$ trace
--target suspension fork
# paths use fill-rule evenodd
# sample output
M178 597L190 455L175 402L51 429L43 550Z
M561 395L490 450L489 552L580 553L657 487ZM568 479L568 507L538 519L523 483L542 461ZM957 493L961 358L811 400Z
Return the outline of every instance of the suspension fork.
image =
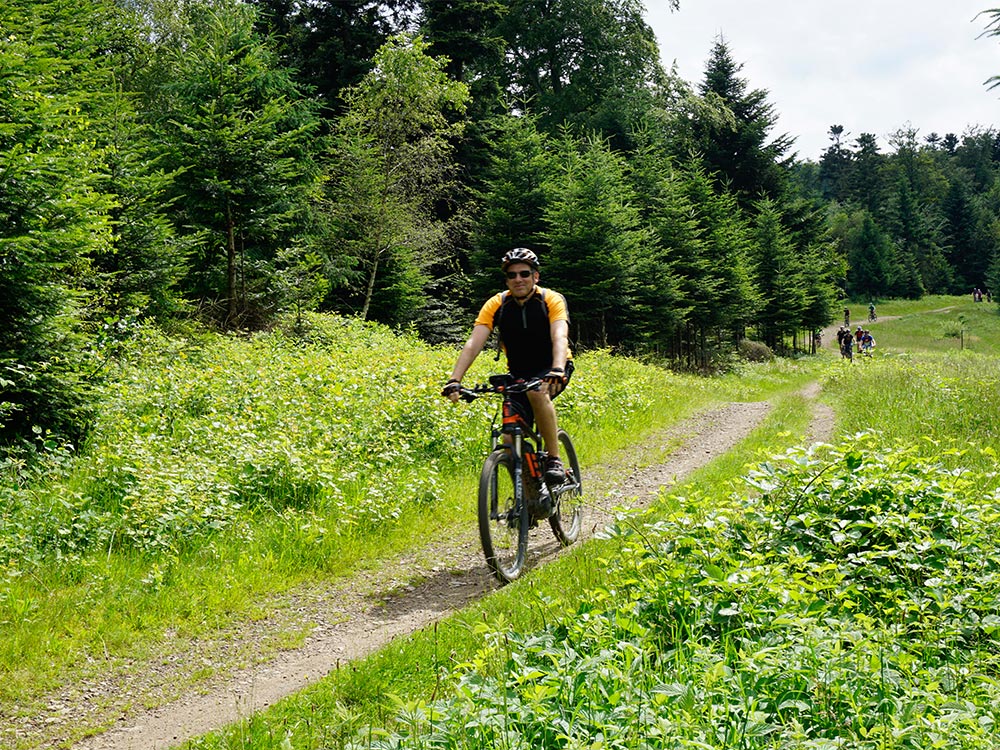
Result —
M510 433L510 448L514 463L515 514L519 517L521 509L525 501L523 470L523 444L524 438L523 433L520 427L515 426Z

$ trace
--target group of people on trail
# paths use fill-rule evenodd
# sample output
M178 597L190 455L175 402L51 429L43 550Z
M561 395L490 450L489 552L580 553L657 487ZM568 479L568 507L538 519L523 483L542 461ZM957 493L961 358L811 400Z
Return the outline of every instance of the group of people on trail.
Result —
M992 295L989 289L982 290L977 287L973 289L973 302L982 302L985 294L987 303L992 301Z
M870 331L859 325L853 334L848 326L842 325L837 333L839 347L842 357L851 360L855 351L870 357L875 346L875 341Z
M877 320L876 309L875 303L873 301L868 304L868 321L873 322ZM849 330L851 322L850 317L850 309L846 307L843 309L844 317L843 327Z

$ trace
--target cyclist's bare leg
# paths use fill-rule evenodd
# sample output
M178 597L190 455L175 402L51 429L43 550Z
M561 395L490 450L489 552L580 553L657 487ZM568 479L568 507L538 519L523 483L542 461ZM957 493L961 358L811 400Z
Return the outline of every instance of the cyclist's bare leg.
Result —
M559 458L558 425L554 405L546 390L528 391L527 394L534 413L537 428L543 440L545 448L551 458Z

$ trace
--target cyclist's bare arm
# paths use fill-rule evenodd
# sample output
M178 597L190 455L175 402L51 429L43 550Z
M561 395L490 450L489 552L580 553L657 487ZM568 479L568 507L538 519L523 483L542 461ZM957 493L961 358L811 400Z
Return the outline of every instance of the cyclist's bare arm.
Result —
M553 349L552 354L552 368L565 369L568 356L568 322L565 320L557 320L550 323L550 331Z
M474 327L472 332L459 355L451 375L451 381L460 382L471 365L484 347L491 333L490 326L479 324ZM453 401L457 401L460 397L459 391L455 390L447 396Z

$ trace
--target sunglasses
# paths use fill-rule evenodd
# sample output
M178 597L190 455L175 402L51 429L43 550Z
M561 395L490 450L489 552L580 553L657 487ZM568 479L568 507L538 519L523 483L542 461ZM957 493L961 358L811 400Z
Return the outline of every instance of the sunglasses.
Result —
M506 271L506 278L508 279L525 278L529 278L534 272L531 270L523 270L519 271Z

